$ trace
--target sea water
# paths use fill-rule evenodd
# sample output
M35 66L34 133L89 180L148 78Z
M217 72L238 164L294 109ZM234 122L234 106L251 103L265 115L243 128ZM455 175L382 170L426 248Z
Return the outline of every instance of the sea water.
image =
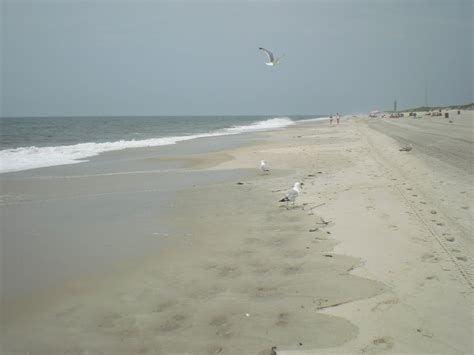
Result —
M101 153L131 148L139 148L172 145L182 141L205 137L233 135L248 132L255 132L283 128L308 119L317 119L319 116L302 116L280 117L256 116L160 116L156 117L28 117L0 118L0 173L13 172L51 166L79 163Z

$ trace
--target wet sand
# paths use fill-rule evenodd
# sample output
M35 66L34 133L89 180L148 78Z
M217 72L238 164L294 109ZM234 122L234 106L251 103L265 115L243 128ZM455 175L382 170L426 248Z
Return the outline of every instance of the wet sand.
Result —
M3 298L6 302L24 297L29 298L40 291L59 286L69 279L115 268L119 264L130 259L140 259L146 255L154 255L166 240L161 236L169 234L172 227L163 216L172 207L175 193L182 189L224 181L246 175L245 169L238 172L208 172L203 169L207 161L214 165L222 161L228 160L230 156L214 151L244 144L252 137L233 137L229 140L205 140L190 142L174 148L174 156L171 147L115 152L97 157L86 163L31 170L1 175L0 203L2 222Z
M72 281L42 299L15 305L4 323L4 352L12 353L51 354L71 353L130 354L268 354L275 345L279 354L308 353L472 353L472 233L468 233L472 219L472 160L463 162L465 168L446 164L446 160L424 153L429 140L415 137L412 152L399 152L402 143L386 135L393 124L403 124L407 133L415 130L409 118L394 122L344 117L339 126L322 123L310 123L261 135L259 141L221 151L216 155L200 156L200 165L208 174L229 172L225 180L178 190L173 197L173 205L161 215L172 227L165 237L169 242L154 255L128 263L117 272ZM295 181L304 182L304 189L294 208L287 209L277 201ZM465 150L472 146L472 139L453 137L446 149ZM440 137L450 136L450 128L437 129L433 118L415 123L437 131ZM257 170L259 159L266 159L272 171L264 176ZM464 112L459 123L472 127L472 112ZM141 174L139 185L148 184L153 175Z

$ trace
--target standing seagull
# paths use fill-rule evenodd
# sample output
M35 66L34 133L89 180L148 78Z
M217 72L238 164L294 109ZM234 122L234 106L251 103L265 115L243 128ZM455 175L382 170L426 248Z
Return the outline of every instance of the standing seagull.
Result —
M265 48L259 47L259 50L263 51L268 57L269 62L264 63L269 66L273 66L277 65L284 56L284 55L280 57L277 59L275 59L273 53Z
M299 182L296 182L291 190L286 193L285 197L278 201L281 202L286 202L286 207L288 210L288 206L289 202L292 202L293 207L295 205L295 201L298 196L300 193L300 188L301 190L303 184Z
M263 174L268 173L266 172L270 172L270 170L266 164L266 161L265 160L261 160L260 165L260 169Z

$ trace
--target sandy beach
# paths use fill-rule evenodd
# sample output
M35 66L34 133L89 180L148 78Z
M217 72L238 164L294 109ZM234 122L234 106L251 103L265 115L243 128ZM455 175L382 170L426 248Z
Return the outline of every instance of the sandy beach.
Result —
M129 250L136 243L149 243L105 272L88 272L80 277L71 277L50 288L13 300L3 300L2 345L5 354L271 354L272 346L278 354L378 353L397 354L468 354L473 352L472 292L474 287L472 226L473 216L473 111L464 111L459 115L452 111L450 120L438 117L371 119L366 116L343 116L339 126L326 121L302 123L285 129L259 133L243 143L193 154L182 147L163 156L159 148L116 152L128 174L114 175L112 171L102 171L99 177L93 162L41 170L44 176L56 175L54 181L35 176L10 175L2 184L2 214L12 218L30 208L30 217L38 213L33 204L51 212L50 200L57 201L55 212L63 211L65 218L81 219L90 235L118 221L114 228ZM163 183L153 169L154 163L179 166L203 178L196 182L185 180L166 197L166 208L156 207L154 195ZM278 201L295 182L303 182L302 193L290 209ZM102 216L92 216L85 201L81 209L74 196L93 195L94 206L103 206ZM113 200L119 190L128 194L122 199L134 201L128 209L120 209L120 200ZM261 159L266 159L272 172L263 175L257 168ZM90 164L85 176L71 178L72 171ZM110 243L97 244L97 255L110 253ZM44 229L50 222L43 215L36 224ZM414 148L408 152L398 150L410 142ZM152 234L162 242L143 242ZM166 221L166 231L161 230L157 220ZM88 218L97 218L97 225L87 225ZM76 224L75 236L82 233L80 225Z

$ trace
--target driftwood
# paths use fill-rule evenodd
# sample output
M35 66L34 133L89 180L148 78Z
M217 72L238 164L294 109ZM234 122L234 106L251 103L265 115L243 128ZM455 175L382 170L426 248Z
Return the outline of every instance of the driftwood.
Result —
M326 204L324 203L322 203L316 206L312 207L309 209L310 211L314 209L322 206Z
M333 221L325 221L321 216L320 218L321 222L316 222L316 224L320 224L325 225L327 226L328 224L332 222Z
M325 205L325 203L322 203L316 206L311 207L309 210L308 215L313 215L315 214L311 211L314 209L321 206Z

